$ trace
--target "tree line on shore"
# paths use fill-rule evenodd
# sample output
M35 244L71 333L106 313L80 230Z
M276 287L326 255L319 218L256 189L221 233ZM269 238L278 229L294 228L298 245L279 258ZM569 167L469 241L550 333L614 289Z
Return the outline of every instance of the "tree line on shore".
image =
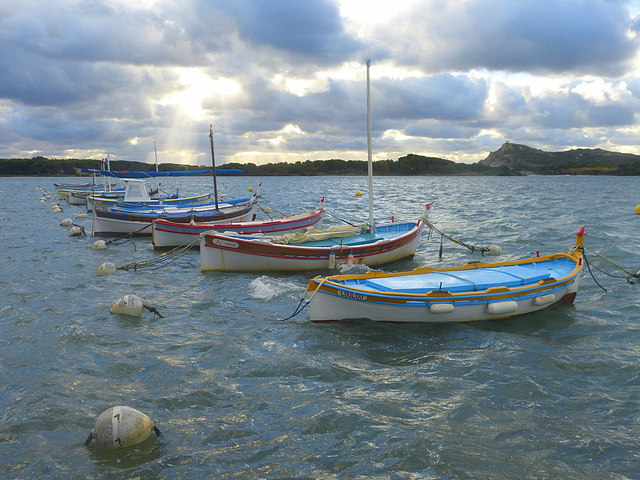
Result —
M482 161L470 164L459 163L439 158L410 154L395 160L380 160L374 162L374 175L379 176L389 175L408 176L431 175L500 175L507 176L533 174L588 175L640 175L640 160L629 159L625 162L615 161L605 155L595 162L587 162L561 156L542 162L520 158L518 162L513 161L497 166L489 165ZM352 160L330 159L289 163L283 162L258 165L251 163L229 163L217 166L226 169L242 169L242 175L259 176L280 176L367 175L368 165L365 160ZM101 160L89 159L51 159L41 156L29 158L0 159L0 176L67 176L90 175L81 173L81 169L98 169L105 168ZM155 171L155 164L139 162L114 160L110 162L112 171ZM205 166L163 163L158 166L160 170L195 170L211 167Z

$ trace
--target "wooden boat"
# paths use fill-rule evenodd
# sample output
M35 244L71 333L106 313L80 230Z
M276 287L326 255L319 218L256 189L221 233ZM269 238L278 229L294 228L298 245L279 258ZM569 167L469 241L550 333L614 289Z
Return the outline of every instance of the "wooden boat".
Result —
M152 231L154 248L160 250L174 247L195 242L198 236L210 231L242 233L247 234L281 235L287 233L302 232L311 228L322 228L323 207L314 211L263 220L223 222L213 222L180 223L164 219L153 220Z
M195 205L199 204L210 203L215 200L211 193L207 193L193 196L183 197L179 197L178 194L165 197L151 198L150 194L144 181L137 179L124 179L124 198L117 198L107 195L91 195L87 197L87 205L89 212L98 209L106 209L114 207L134 208L146 206L159 205Z
M222 233L205 233L200 240L201 271L233 271L237 272L260 271L305 271L332 268L341 263L353 263L374 266L384 265L405 258L412 258L416 251L425 223L424 219L431 204L428 204L424 214L417 222L397 223L381 226L375 226L373 216L372 161L369 69L370 63L367 59L367 121L368 155L369 205L369 223L364 227L335 227L322 231L311 231L304 234L285 235L271 238Z
M200 241L200 251L201 271L227 271L242 272L265 271L308 271L331 268L343 263L362 264L370 266L384 265L405 258L413 258L425 223L421 217L417 223L395 223L376 227L372 233L367 228L355 227L330 228L322 231L312 230L304 234L285 235L277 237L253 236L223 233L204 233ZM301 243L291 244L300 240L305 240Z
M577 293L582 264L584 226L578 233L575 247L568 252L515 261L486 264L479 262L469 263L460 267L437 269L422 267L409 272L393 273L373 272L357 275L318 276L310 280L307 292L311 292L310 305L310 321L323 322L349 320L368 320L382 322L407 322L411 323L430 322L464 322L501 319L537 311L559 303L572 303Z
M254 219L256 214L257 196L250 198L234 201L220 202L216 205L206 205L178 206L168 205L161 207L150 207L135 209L119 208L115 207L103 210L93 209L93 236L111 236L125 234L152 235L152 222L157 219L166 219L176 223L249 221Z

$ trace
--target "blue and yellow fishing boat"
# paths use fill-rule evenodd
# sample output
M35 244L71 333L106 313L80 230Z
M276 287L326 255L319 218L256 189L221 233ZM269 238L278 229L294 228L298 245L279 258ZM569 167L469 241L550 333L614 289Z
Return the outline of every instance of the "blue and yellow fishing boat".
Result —
M479 321L501 319L533 312L547 308L558 303L572 303L577 293L580 273L583 266L583 227L578 233L575 247L568 252L508 262L490 263L474 262L459 267L436 269L428 267L421 267L409 272L392 273L376 272L354 275L317 276L310 281L307 291L312 293L309 301L311 322L322 322L352 320L368 320L382 322L430 323Z

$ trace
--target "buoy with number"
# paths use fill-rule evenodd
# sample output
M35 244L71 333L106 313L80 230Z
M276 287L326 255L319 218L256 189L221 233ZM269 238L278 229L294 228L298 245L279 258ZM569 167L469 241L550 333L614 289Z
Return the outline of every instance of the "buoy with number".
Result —
M101 414L96 421L95 425L84 444L89 445L91 441L95 439L98 446L103 448L116 449L132 446L145 441L154 431L158 437L161 433L149 416L133 408L125 406L115 406L108 409Z

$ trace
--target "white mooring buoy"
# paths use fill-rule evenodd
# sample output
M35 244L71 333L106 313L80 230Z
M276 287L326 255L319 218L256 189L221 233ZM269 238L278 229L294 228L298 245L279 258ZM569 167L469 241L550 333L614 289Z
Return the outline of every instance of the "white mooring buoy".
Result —
M74 236L78 236L82 235L83 231L83 230L81 227L77 226L72 226L69 231L69 235L70 237Z
M93 249L103 249L107 248L106 242L103 240L98 240L94 242L91 247Z
M153 431L160 437L161 433L152 420L145 414L135 409L125 406L114 406L103 412L98 418L95 425L84 444L87 445L94 439L99 447L114 449L123 448L141 443L149 437Z
M122 314L139 317L142 313L144 309L144 304L142 300L137 295L129 294L120 299L115 302L111 308L111 313L116 314Z
M97 270L95 275L98 276L103 276L116 273L116 265L110 262L106 262L102 264L101 264Z

